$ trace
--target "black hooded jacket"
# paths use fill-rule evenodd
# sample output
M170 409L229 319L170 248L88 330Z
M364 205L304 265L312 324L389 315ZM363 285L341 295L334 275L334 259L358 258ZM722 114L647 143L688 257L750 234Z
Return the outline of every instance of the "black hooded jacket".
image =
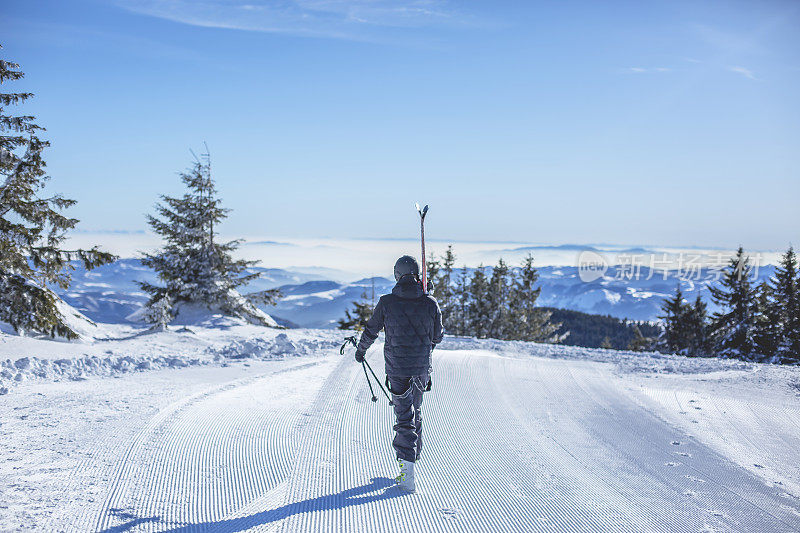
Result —
M377 337L381 329L385 328L386 338L384 350L386 373L391 376L415 376L431 372L431 350L443 339L443 329L441 312L435 298L423 293L421 284L409 276L403 278L396 284L391 293L381 297L361 337L357 350L363 353L370 347Z

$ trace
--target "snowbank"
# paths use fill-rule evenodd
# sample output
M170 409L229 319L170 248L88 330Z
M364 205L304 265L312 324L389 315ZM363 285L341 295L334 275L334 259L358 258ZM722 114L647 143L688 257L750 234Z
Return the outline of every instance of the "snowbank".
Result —
M24 357L13 361L9 359L4 361L0 365L0 393L7 393L10 382L21 382L34 379L39 379L56 381L67 380L83 380L90 376L111 376L136 371L175 367L183 367L209 363L199 358L175 357L157 357L139 356L107 357L88 356L81 358L51 360L34 357Z
M616 364L620 370L627 372L644 372L675 374L689 374L706 373L727 370L752 370L758 364L732 359L706 358L691 358L678 355L655 352L636 352L539 343L520 341L504 341L493 339L479 339L467 337L445 337L445 340L436 348L447 350L492 350L513 357L531 356L564 359L576 359Z
M32 380L64 381L85 379L91 376L111 376L156 369L221 364L250 359L270 359L301 356L322 356L338 350L344 337L352 332L333 330L279 330L248 324L242 319L217 315L197 314L190 325L172 325L167 331L153 331L145 327L93 324L94 341L90 336L77 343L69 343L10 335L0 332L0 394L4 394L19 383ZM457 337L447 337L437 350L487 350L509 357L537 357L580 360L611 363L624 373L699 374L726 371L753 371L764 365L712 358L694 358L650 352L631 352L523 342Z
M117 337L83 344L57 343L47 340L26 338L0 333L0 394L5 394L19 383L34 380L65 381L86 379L91 376L111 376L157 369L219 364L250 359L272 359L299 356L320 356L337 351L343 337L340 331L295 330L279 331L265 327L242 324L241 320L225 317L214 323L214 327L173 327L165 331L156 331L140 328L119 328L102 331L106 334L117 332Z
M209 348L208 353L213 354L214 360L227 359L244 359L248 358L267 359L290 356L305 356L323 353L337 348L339 344L338 336L334 335L332 339L316 339L300 337L293 340L285 333L280 333L272 339L254 338L234 341L220 348Z

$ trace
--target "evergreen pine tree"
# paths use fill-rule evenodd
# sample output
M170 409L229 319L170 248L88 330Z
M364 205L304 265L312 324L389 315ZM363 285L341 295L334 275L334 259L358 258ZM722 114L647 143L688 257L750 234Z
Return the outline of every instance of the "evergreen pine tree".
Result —
M698 295L693 305L686 305L683 325L679 328L682 334L686 336L686 340L685 344L688 355L695 356L709 356L712 352L712 347L710 337L707 310L707 305L702 299L700 295Z
M756 289L755 306L754 329L753 337L755 345L755 351L763 360L771 360L777 353L778 345L782 327L779 307L775 305L773 288L766 282L761 282Z
M533 257L529 254L524 260L518 274L513 281L510 298L511 318L510 322L512 325L508 337L513 339L544 342L553 341L556 332L562 325L549 323L552 312L537 307L536 303L542 288L536 286L539 276L538 272L533 265Z
M166 330L169 323L172 319L173 305L170 297L168 293L164 293L161 298L146 307L143 316L144 321L154 324L154 329L162 330Z
M776 354L779 362L786 363L800 363L800 279L798 279L798 262L792 246L782 257L771 281L773 296L773 312L778 318L779 328Z
M426 263L427 280L429 287L433 287L429 294L433 295L438 301L437 293L439 289L440 281L439 277L440 275L440 264L433 252L431 252Z
M493 270L489 283L488 299L490 318L487 336L491 338L502 339L506 339L514 326L511 320L510 304L511 288L510 273L509 268L501 257Z
M48 284L56 284L65 290L70 284L71 261L79 261L87 270L112 262L115 257L94 247L89 250L66 250L61 247L68 231L75 227L79 220L64 216L60 211L77 203L59 195L41 196L41 192L49 178L46 174L43 151L50 144L38 136L45 129L34 123L34 117L22 115L12 116L7 107L20 104L34 96L30 93L1 93L0 98L0 321L5 321L21 333L28 331L73 339L77 337L57 308L59 298L48 288ZM0 85L21 79L24 75L17 64L0 59Z
M352 310L346 310L344 319L338 319L338 329L347 330L355 329L357 331L363 331L368 321L372 315L374 307L374 295L371 300L365 290L361 297L361 301L354 301Z
M663 332L657 343L658 348L663 351L671 353L685 353L688 346L687 317L688 311L688 307L685 303L680 285L678 285L673 297L665 300L662 306L663 315L659 316L662 321Z
M755 351L754 329L755 317L755 300L756 294L750 279L750 271L749 258L745 256L743 248L739 247L736 256L730 260L718 287L713 286L709 288L714 302L722 310L714 314L712 321L712 331L718 352L723 356L741 358L749 361L754 355Z
M607 336L606 335L601 343L600 348L605 349L613 349L613 346L609 337Z
M151 295L143 316L157 324L169 322L183 305L194 305L227 315L242 318L254 324L277 325L256 305L274 305L279 295L277 288L243 295L238 292L238 288L246 285L262 275L258 272L245 272L258 261L234 260L231 255L241 243L237 240L224 243L217 242L217 227L227 216L230 210L222 207L211 174L211 163L207 153L190 168L179 176L188 189L181 198L161 196L163 203L156 206L159 217L148 215L147 220L152 229L166 241L164 248L153 254L146 254L143 263L155 270L164 287L140 281L141 288ZM164 308L168 313L165 321Z
M489 299L489 285L483 265L480 265L473 273L472 277L469 284L469 313L468 328L465 334L481 338L486 338L490 331L492 323L492 309Z
M470 296L469 285L470 281L466 264L460 270L456 282L453 296L455 312L451 317L451 323L453 335L464 336L468 335L471 329L470 324Z
M439 282L436 286L435 296L440 306L442 314L442 318L445 331L454 331L454 325L455 306L454 297L454 285L453 273L456 257L453 251L453 246L449 244L442 258L439 278Z

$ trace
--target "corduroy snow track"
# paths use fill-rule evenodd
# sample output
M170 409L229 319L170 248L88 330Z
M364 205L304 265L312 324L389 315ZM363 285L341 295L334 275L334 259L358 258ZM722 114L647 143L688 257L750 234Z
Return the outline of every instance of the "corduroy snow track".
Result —
M434 355L434 388L423 400L424 450L417 468L417 494L403 494L391 486L396 467L391 446L392 411L385 401L373 403L361 369L350 357L332 357L294 364L279 371L230 382L180 400L162 409L126 446L111 472L103 505L52 524L52 531L286 532L637 531L800 531L800 500L751 473L645 407L649 401L680 401L679 396L656 400L616 385L611 366L588 361L530 357L507 357L484 350L437 350ZM370 360L378 373L382 372L380 345L369 352ZM732 409L734 413L756 416L752 410Z

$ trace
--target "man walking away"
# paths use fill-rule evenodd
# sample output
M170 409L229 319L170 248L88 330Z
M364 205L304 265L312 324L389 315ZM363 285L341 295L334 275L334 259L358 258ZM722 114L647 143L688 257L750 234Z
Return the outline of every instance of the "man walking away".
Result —
M394 265L394 275L397 282L391 293L381 297L375 308L372 316L366 325L357 348L355 356L357 362L362 362L366 352L375 340L381 329L385 328L384 358L389 389L392 394L396 419L393 444L400 466L401 473L396 479L401 488L410 492L415 492L414 465L420 457L422 445L422 421L421 408L424 391L430 390L431 354L433 347L443 339L442 316L436 300L424 292L419 278L420 270L417 262L412 256L402 256Z

